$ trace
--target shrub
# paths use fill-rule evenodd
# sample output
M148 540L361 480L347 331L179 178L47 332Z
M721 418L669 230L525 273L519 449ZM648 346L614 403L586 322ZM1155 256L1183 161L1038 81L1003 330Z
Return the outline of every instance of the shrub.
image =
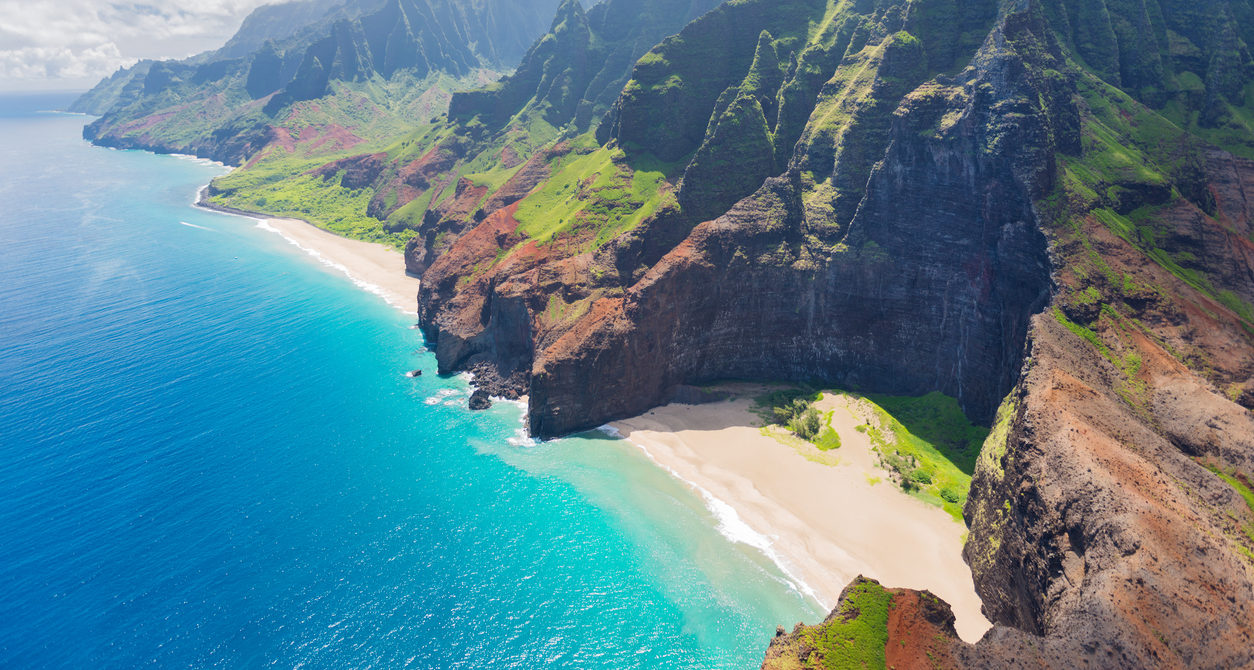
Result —
M814 439L818 434L822 426L820 414L816 408L808 407L803 410L801 414L792 421L789 426L793 433L805 440L810 441Z
M940 497L945 501L951 503L959 503L962 497L961 492L950 484L941 488L939 492Z

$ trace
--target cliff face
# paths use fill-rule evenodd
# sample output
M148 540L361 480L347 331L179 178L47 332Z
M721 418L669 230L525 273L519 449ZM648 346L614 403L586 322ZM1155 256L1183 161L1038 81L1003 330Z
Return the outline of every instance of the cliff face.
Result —
M1232 486L1206 468L1248 473L1254 459L1254 423L1249 412L1212 391L1147 338L1137 343L1146 360L1139 373L1152 414L1149 418L1124 402L1116 391L1124 375L1049 313L1034 321L1030 364L1005 409L1004 443L989 444L978 467L967 512L972 534L965 551L987 614L993 622L1044 637L1044 658L1086 658L1103 667L1246 667L1254 662L1254 582L1251 578L1254 512ZM977 658L999 648L996 639L978 644L971 653Z
M450 106L451 117L468 119L478 116L482 123L497 127L523 111L532 111L556 127L570 123L584 131L604 113L618 96L638 59L654 44L720 4L717 0L608 0L595 4L588 10L577 0L564 0L559 6L549 32L532 46L515 72L496 85L455 95Z
M553 323L537 335L530 385L532 432L546 436L594 426L609 419L637 413L666 400L678 385L731 377L815 380L904 394L939 389L958 397L970 414L988 419L1016 377L1028 316L1044 306L1050 287L1045 241L1033 221L1032 198L1051 188L1053 137L1077 144L1075 114L1064 91L1012 48L1016 39L1043 50L1042 59L1059 58L1025 23L1009 36L997 29L972 66L955 77L928 78L926 42L897 31L910 22L886 24L879 36L863 36L866 45L833 67L828 83L810 103L812 122L803 131L787 169L715 221L698 226L680 243L691 218L667 209L625 241L563 264L573 274L581 264L601 277L562 282L564 303L584 303L583 315ZM490 271L483 284L485 304L503 297L502 286L536 288L523 278L535 265L504 263ZM491 339L495 324L476 319L466 310L446 322L468 330L441 329L436 338ZM678 193L680 203L694 201L685 193L702 186L691 165ZM849 220L837 219L836 208L859 191ZM425 301L424 320L438 323L436 301ZM435 263L433 277L461 276ZM840 140L850 136L867 145L854 150ZM717 128L708 134L707 147L721 137ZM429 282L423 293L441 291L439 282ZM845 38L834 30L832 50ZM755 41L761 54L768 34ZM857 183L863 174L861 189L837 186ZM881 156L874 169L866 155ZM729 135L735 142L752 129ZM461 361L441 358L450 369ZM697 152L700 161L718 152ZM670 243L665 255L649 256Z

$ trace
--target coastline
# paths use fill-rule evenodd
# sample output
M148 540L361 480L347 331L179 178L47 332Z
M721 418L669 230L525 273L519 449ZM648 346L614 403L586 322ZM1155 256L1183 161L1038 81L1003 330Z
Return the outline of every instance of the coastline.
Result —
M829 610L847 584L860 574L893 586L931 591L954 607L957 631L965 641L975 642L992 626L981 613L970 570L961 557L965 528L942 510L902 493L878 466L868 437L854 428L865 420L840 397L825 395L823 409L834 409L832 425L839 433L843 446L828 452L786 442L763 432L747 388L736 386L734 399L705 405L666 405L634 418L611 423L609 428L645 452L649 458L698 492L719 520L720 528L729 538L757 547L778 564L799 590Z
M931 591L952 605L959 636L974 643L992 626L982 615L969 568L961 558L965 528L943 511L915 499L897 489L878 466L868 438L854 429L863 419L830 395L824 399L832 416L844 446L829 453L788 444L762 432L759 419L753 411L749 385L735 385L733 400L703 405L666 405L634 418L610 423L605 430L641 449L652 462L693 489L716 518L719 531L731 540L755 547L779 567L795 589L827 610L834 606L843 588L860 574L890 585ZM255 220L260 228L271 231L405 313L415 315L419 280L406 273L403 255L388 246L345 238L299 219L279 218L205 202L203 188L194 203L196 207ZM519 448L535 443L522 431L508 442Z
M265 214L236 209L207 202L204 198L205 188L201 188L194 205L200 208L255 220L262 229L275 233L328 267L347 277L361 288L382 298L389 304L412 316L417 314L417 296L420 285L420 279L407 273L403 255L394 249L380 244L346 238L299 219L271 217Z

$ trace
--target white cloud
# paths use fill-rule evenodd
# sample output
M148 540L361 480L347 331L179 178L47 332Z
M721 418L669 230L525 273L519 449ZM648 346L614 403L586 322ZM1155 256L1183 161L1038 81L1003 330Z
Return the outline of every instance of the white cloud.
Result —
M123 57L118 48L112 41L97 46L78 49L67 47L29 47L0 51L0 79L82 79L110 73L120 67L133 64L137 59Z
M267 0L153 0L149 2L103 2L93 0L0 0L0 85L11 88L27 84L40 88L59 83L86 85L142 58L180 58L223 45L246 15Z

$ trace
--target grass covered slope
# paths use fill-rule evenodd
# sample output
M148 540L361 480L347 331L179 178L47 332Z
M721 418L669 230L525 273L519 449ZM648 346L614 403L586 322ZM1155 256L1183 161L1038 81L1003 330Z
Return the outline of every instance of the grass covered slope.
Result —
M796 439L810 444L821 451L839 450L842 436L832 427L832 414L848 405L858 418L856 430L867 435L885 473L897 487L926 503L940 507L961 524L976 460L989 435L989 429L971 423L955 399L936 392L921 396L896 396L881 394L860 394L837 390L815 391L804 387L780 389L763 395L754 400L758 413L768 425L763 430L779 439ZM839 399L841 405L832 410L832 399Z
M540 244L550 243L559 238L585 238L584 248L594 249L632 228L654 213L667 192L665 166L637 164L634 170L621 150L597 146L589 134L572 143L574 150L551 166L551 177L520 202L514 216L518 222L517 232Z
M893 475L893 479L902 489L928 503L941 507L959 522L963 521L962 511L966 503L976 459L989 433L989 429L974 425L967 418L955 399L934 392L922 397L908 397L871 394L865 396L878 420L878 425L867 424L866 432L880 455L882 465Z
M956 668L954 648L959 644L953 627L954 617L948 606L929 592L885 588L874 580L859 576L846 588L833 612L821 623L811 626L798 624L790 634L780 628L766 653L763 670L851 670L897 668Z
M214 183L211 199L216 204L302 217L344 235L410 248L410 269L422 272L461 235L495 209L517 202L521 238L571 254L598 248L673 203L673 186L684 166L628 158L622 151L602 147L588 134L630 74L632 63L648 46L715 4L674 0L652 0L637 8L635 0L614 0L585 11L578 2L561 3L549 33L535 44L515 73L495 85L440 76L419 82L398 75L383 81L377 75L361 82L331 83L331 94L317 100L293 103L281 131L253 153L242 169ZM318 141L315 133L348 135L350 142L337 144ZM440 114L450 99L447 90L473 89L452 95L451 119ZM604 99L591 108L580 102L595 94ZM572 64L601 63L599 69L571 68Z

